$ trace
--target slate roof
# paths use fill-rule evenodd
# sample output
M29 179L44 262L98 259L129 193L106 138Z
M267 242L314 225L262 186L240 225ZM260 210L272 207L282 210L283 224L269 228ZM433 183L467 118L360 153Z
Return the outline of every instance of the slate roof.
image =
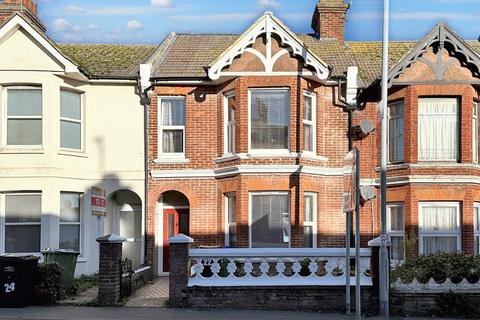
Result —
M110 78L132 78L136 77L138 70L140 64L155 50L156 46L150 45L118 45L96 44L57 44L58 48L75 63L83 68L86 73L91 77Z
M179 34L171 33L155 52L151 56L153 78L205 78L207 74L205 68L230 46L241 35L237 34ZM335 77L343 75L349 66L355 65L359 66L361 78L366 86L370 84L380 76L381 70L382 45L380 41L356 41L346 42L345 46L340 45L335 39L319 39L313 35L307 34L298 34L299 39L315 54L332 68L331 76ZM391 41L390 46L390 65L396 63L414 47L417 41ZM480 41L466 41L469 46L480 55Z

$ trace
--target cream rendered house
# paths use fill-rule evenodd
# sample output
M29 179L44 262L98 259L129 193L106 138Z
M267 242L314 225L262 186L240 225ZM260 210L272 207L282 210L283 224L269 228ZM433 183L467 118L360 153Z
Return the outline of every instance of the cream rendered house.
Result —
M98 245L95 238L111 232L125 236L124 255L130 258L136 267L144 262L144 111L137 94L137 72L139 64L154 48L149 46L57 45L47 38L41 25L29 11L14 14L0 25L0 254L39 254L44 248L60 248L80 250L76 271L77 275L95 273L98 268ZM99 187L105 190L106 202L106 216L92 215L91 187Z

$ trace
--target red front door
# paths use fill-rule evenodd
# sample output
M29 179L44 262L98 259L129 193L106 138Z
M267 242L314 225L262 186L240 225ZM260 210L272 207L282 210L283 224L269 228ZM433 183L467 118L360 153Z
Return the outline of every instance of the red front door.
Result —
M187 235L189 235L189 209L164 209L163 214L163 271L168 273L169 269L169 243L168 239L180 233Z

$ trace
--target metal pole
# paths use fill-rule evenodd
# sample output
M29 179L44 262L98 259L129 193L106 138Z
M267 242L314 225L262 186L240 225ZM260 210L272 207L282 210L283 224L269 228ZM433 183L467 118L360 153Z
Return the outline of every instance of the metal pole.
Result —
M380 316L389 316L389 287L388 278L389 266L387 246L386 221L387 167L387 134L386 130L387 126L388 83L388 66L389 44L389 0L384 0L383 29L383 44L381 90L381 94L382 98L380 107L381 109L381 150L380 169L381 175L380 179L381 189L381 232L380 236L381 242L379 254L379 290Z
M349 211L345 213L346 215L346 243L345 248L346 246L345 274L346 278L345 297L345 301L346 313L349 314L351 313L351 297L350 268L350 264L351 260L350 253L351 242L352 222L352 212ZM348 111L348 150L351 151L353 147L352 126L352 117L353 113L350 108Z
M356 189L355 196L355 246L355 273L356 287L355 291L356 315L356 319L361 319L361 297L360 274L360 157L360 153L358 149L356 149L355 164L356 169L355 170Z

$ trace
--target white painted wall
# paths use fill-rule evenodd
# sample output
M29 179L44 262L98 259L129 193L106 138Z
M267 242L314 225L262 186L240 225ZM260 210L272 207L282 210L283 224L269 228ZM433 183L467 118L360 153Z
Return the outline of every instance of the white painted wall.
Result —
M0 39L0 129L5 127L5 109L3 96L6 86L25 83L41 85L43 104L43 147L35 149L14 149L0 146L0 193L16 191L42 191L42 211L41 248L58 248L59 229L58 220L60 208L60 192L65 191L85 193L82 200L82 230L81 234L82 250L76 270L77 275L93 273L98 270L98 246L95 239L105 233L105 218L92 216L90 201L90 188L95 185L105 188L108 195L117 190L128 189L138 194L143 201L144 195L143 142L143 109L134 90L135 83L98 83L80 82L66 78L61 64L29 35L20 29ZM81 152L65 152L60 149L60 88L68 88L84 92L84 131L85 150ZM4 205L0 202L0 254L4 249Z

